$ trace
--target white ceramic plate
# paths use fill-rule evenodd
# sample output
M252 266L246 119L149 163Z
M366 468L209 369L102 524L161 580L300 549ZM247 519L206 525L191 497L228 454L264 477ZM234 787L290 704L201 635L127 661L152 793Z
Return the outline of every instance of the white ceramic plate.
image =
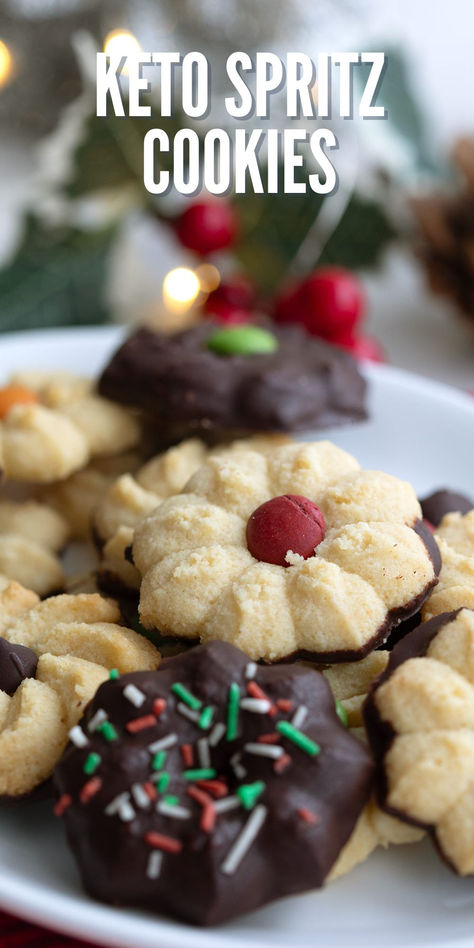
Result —
M290 946L294 948L357 948L442 946L446 948L474 948L474 881L457 879L438 859L429 842L375 853L363 865L327 889L278 902L217 929L197 930L139 912L114 909L93 902L83 895L74 863L64 841L61 824L51 816L49 804L34 805L0 810L0 907L41 924L116 948L264 948ZM336 430L329 435L341 446L353 452L365 467L381 468L411 481L420 494L443 485L473 493L474 401L456 391L391 368L369 367L371 422ZM116 346L120 331L115 329L83 329L0 336L0 380L19 367L65 368L88 374L96 373Z

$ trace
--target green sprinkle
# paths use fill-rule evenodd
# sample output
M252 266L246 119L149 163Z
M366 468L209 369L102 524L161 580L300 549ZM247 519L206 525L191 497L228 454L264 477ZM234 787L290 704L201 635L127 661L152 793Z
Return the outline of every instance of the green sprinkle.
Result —
M170 795L165 795L163 798L163 802L167 803L168 805L173 806L179 805L179 797L174 795L168 794Z
M97 727L96 730L101 733L107 742L118 740L118 734L114 726L108 721L105 721Z
M278 348L278 341L275 335L262 327L247 324L216 330L207 340L207 347L218 355L242 355L267 354L275 352Z
M216 777L217 774L215 769L211 768L203 768L201 769L191 769L183 771L183 775L186 780L192 781L212 779Z
M212 720L214 712L214 708L211 706L207 706L202 711L198 721L198 725L200 729L206 730L210 727Z
M346 711L344 707L340 701L336 701L336 711L341 721L346 728L348 725L348 716Z
M160 751L153 756L152 761L152 766L153 770L158 771L162 770L166 760L166 751Z
M166 772L162 772L159 776L155 783L156 788L159 793L164 793L169 785L170 779L170 775Z
M95 771L101 762L101 757L98 753L91 752L86 759L83 768L84 772L88 775L92 775Z
M240 688L238 684L234 682L229 686L227 716L227 721L226 740L231 741L237 737L238 719L240 696Z
M179 697L181 701L193 710L199 710L202 706L202 702L191 693L185 686L180 683L176 683L171 686L172 692Z
M119 678L119 673L118 669L114 668L109 671L109 679L110 679L114 680Z
M262 781L257 781L250 784L243 784L236 789L236 794L239 798L244 809L249 810L253 809L258 798L261 795L265 788L265 783Z
M281 721L276 724L276 730L310 756L317 756L321 750L320 746L313 741L287 721Z

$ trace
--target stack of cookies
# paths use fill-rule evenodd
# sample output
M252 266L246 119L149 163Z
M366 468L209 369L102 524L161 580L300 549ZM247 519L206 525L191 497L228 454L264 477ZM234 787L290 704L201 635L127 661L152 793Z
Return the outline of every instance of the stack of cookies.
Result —
M217 924L282 896L315 888L349 871L380 845L416 842L428 830L445 860L461 875L474 874L474 511L467 499L444 492L419 502L410 484L384 472L363 470L356 459L327 440L294 440L295 432L365 417L364 383L349 356L293 330L215 330L211 324L168 337L139 330L114 356L97 384L60 373L21 373L0 394L0 453L4 475L0 513L0 795L6 800L53 796L88 893L110 903L144 907L199 925ZM66 569L71 545L90 550L88 586Z

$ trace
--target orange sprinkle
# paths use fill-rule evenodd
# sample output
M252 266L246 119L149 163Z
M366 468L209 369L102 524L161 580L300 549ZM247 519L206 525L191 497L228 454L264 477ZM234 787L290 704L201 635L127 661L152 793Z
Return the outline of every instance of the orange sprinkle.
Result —
M93 777L88 781L84 785L80 793L80 803L86 803L100 790L102 786L102 782L101 778L97 777Z
M157 799L158 795L156 790L153 784L149 781L145 781L143 784L143 788L151 801L153 802Z
M205 806L204 805L200 821L200 827L203 832L210 833L213 831L215 825L216 819L216 812L214 807L212 804Z
M167 703L165 699L161 698L156 698L153 703L153 712L158 718L162 714L166 707Z
M151 831L145 834L145 841L151 846L170 853L179 853L182 849L182 842L176 839L156 832Z
M180 750L183 762L186 768L192 768L194 761L194 757L193 748L191 744L184 744L180 746Z
M5 418L11 408L18 404L31 404L38 403L39 399L33 391L23 386L13 384L0 389L0 419Z
M65 811L70 805L72 803L72 799L71 795L67 794L63 794L58 800L55 806L53 811L56 816L62 816Z
M297 810L297 812L300 818L309 824L318 824L321 822L321 818L316 814L304 807L302 807Z
M126 725L127 730L131 733L136 733L147 728L154 726L156 723L156 717L150 714L133 720L129 721Z
M289 712L292 710L293 704L290 699L277 699L276 704L278 709L284 712Z
M187 794L193 799L197 801L201 806L205 807L212 806L212 799L210 795L202 790L195 786L190 786L187 790Z
M217 798L221 798L228 795L228 788L224 781L220 780L196 780L197 785Z
M262 734L256 739L260 743L265 743L270 744L279 743L280 736L276 731L271 733Z
M278 774L282 772L290 765L292 760L289 754L284 754L276 760L273 765L274 771Z

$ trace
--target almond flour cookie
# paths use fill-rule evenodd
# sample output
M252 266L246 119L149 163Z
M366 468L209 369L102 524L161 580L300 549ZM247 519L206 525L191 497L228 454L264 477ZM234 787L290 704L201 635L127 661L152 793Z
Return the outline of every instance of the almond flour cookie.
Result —
M56 592L64 587L65 577L61 562L57 554L63 549L69 536L69 526L60 514L46 505L34 500L21 502L0 499L0 572L11 579L15 580L42 596Z
M415 825L428 828L445 860L461 875L474 875L474 612L466 608L437 616L421 625L395 647L388 666L369 698L365 711L367 729L378 766L381 803L388 812Z
M442 557L442 566L439 578L439 585L424 605L422 616L426 620L443 612L455 610L464 606L474 610L474 509L464 515L457 513L450 513L443 518L436 532L435 537Z
M157 672L129 674L101 686L81 723L81 738L70 744L55 771L56 811L63 818L87 893L106 902L144 907L199 925L217 924L283 896L322 886L350 834L371 790L373 766L369 752L341 725L329 687L322 676L305 667L257 667L244 653L226 643L213 642L167 661ZM103 723L97 728L98 714Z
M36 596L16 583L11 583L0 595L0 796L17 798L30 793L49 777L67 742L69 733L73 734L86 705L92 698L100 684L108 678L110 669L126 672L142 669L155 669L160 661L160 655L146 639L134 632L119 625L120 613L116 604L98 595L58 596L39 602Z
M139 469L135 476L125 474L112 483L94 513L93 522L94 537L101 550L102 558L99 570L99 580L101 588L108 592L120 594L140 590L140 575L127 556L127 552L132 543L134 528L165 499L180 492L195 471L210 457L249 449L266 453L283 444L290 443L290 439L282 435L262 435L245 440L240 440L209 450L203 442L196 438L187 440L154 457Z
M129 412L95 393L92 382L62 373L19 373L2 393L14 391L0 422L0 464L7 479L30 482L49 483L66 478L74 471L84 467L92 457L123 452L138 443L141 435L141 428L135 417ZM25 399L25 393L30 393L30 399Z
M222 638L244 649L253 658L274 661L297 654L325 662L359 659L386 639L392 626L418 609L435 583L440 564L436 546L429 531L419 523L420 506L410 485L382 472L362 471L354 458L328 442L282 445L266 455L249 449L210 458L189 481L183 493L165 501L137 527L133 547L133 562L143 576L140 594L140 614L143 625L171 635L204 641Z

